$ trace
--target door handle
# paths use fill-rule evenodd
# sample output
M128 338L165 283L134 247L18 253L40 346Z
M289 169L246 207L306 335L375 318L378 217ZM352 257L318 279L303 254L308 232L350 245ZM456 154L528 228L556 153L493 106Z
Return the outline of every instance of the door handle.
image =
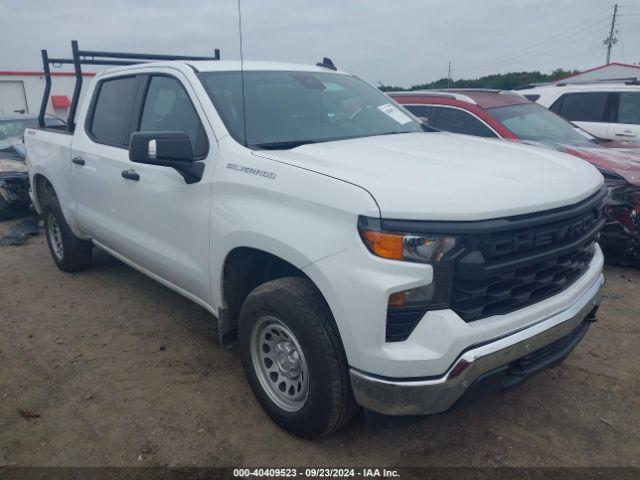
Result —
M134 170L133 169L129 169L121 172L121 175L123 178L135 181L138 181L140 178L139 174Z
M85 161L83 158L79 157L75 157L71 159L72 163L78 165L83 166L85 165Z
M636 137L637 135L633 133L629 132L622 132L620 133L616 133L615 135L617 136L631 138Z

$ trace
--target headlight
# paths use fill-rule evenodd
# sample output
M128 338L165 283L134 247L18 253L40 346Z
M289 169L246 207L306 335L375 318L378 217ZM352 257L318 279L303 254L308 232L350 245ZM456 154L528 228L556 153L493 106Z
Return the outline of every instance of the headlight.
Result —
M452 236L438 235L418 235L407 233L383 232L378 222L361 217L359 224L360 234L365 244L371 253L384 258L407 261L434 264L439 263L445 255L456 247L456 238Z
M360 217L358 227L361 238L370 252L379 257L395 260L429 264L433 266L433 279L431 283L391 293L388 299L387 320L387 341L401 341L406 339L424 313L428 310L447 308L453 281L454 268L452 260L461 249L458 238L453 235L405 233L384 230L382 220L366 217Z
M640 189L624 180L620 179L606 178L605 183L608 190L608 194L605 203L611 205L626 204L637 209L640 205Z

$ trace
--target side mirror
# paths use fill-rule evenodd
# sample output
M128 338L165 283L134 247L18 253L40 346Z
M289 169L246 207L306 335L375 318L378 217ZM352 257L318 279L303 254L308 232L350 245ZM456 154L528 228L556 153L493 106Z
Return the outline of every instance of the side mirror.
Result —
M185 132L171 131L145 131L131 133L129 148L129 159L133 162L174 168L181 174L187 183L195 183L201 179L204 168L204 163L195 161L191 142L189 137Z
M132 162L166 166L174 166L166 163L169 162L189 163L194 161L193 150L189 136L183 132L154 131L132 132L130 139L129 158Z

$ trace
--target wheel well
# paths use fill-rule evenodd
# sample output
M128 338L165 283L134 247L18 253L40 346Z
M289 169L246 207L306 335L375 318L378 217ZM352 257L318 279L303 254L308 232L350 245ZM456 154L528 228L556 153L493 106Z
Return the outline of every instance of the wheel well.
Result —
M234 342L237 324L241 308L249 293L257 287L269 281L284 277L293 276L308 278L302 271L290 263L272 254L257 249L246 247L238 247L230 252L227 257L223 268L222 293L225 306L222 310L219 320L219 335L222 345Z
M243 302L251 291L260 285L275 279L290 276L307 277L302 271L288 262L272 254L256 249L245 247L240 247L231 251L226 259L223 271L223 296L230 318L237 321Z
M52 185L47 178L40 174L36 174L34 177L34 189L37 202L40 210L44 210L44 206L48 203L51 198L56 198L57 196L55 190Z

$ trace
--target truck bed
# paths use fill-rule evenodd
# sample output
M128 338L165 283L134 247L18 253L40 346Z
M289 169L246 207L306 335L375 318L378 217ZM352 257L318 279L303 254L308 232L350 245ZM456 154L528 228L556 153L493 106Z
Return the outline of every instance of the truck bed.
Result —
M25 133L26 161L28 167L33 203L41 214L40 207L35 197L36 179L37 175L44 172L51 183L56 186L57 194L64 212L74 208L71 192L70 176L71 160L71 148L73 136L69 131L50 128L39 129L27 129Z

